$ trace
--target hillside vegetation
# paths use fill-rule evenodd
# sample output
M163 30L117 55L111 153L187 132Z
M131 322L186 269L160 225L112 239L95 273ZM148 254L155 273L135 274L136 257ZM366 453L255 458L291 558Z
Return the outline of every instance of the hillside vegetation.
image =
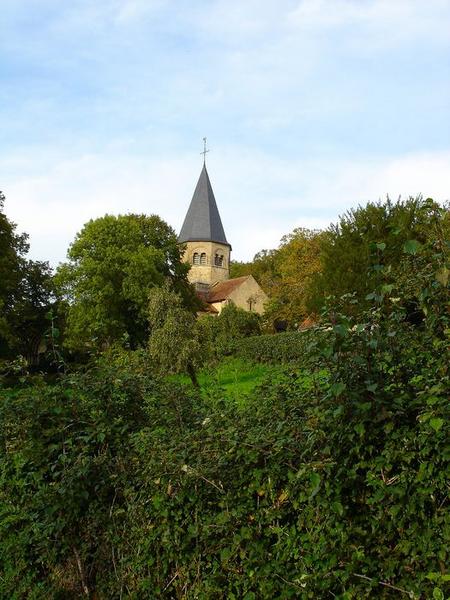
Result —
M148 342L140 345L126 335L126 319L121 320L117 339L98 350L98 340L74 351L74 337L64 347L64 321L56 315L70 299L57 299L48 327L48 371L33 369L8 345L9 360L3 364L0 400L0 599L130 598L209 599L337 598L343 600L371 598L445 599L449 583L448 558L450 523L448 507L449 427L449 308L448 213L430 201L419 201L384 230L368 208L368 221L358 212L348 226L325 233L317 275L311 274L302 306L323 296L312 329L270 335L261 331L268 325L230 305L218 318L193 318L183 273L176 286L163 281L149 291ZM357 287L349 276L344 288L348 247L366 249ZM325 292L326 255L343 266L338 294ZM374 211L389 225L393 206ZM114 322L108 322L106 331L111 336ZM351 245L343 244L350 231Z

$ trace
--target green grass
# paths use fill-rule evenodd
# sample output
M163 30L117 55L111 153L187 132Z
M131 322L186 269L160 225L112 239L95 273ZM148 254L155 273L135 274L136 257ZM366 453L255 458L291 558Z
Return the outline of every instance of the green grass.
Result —
M224 397L239 404L245 403L245 397L257 386L261 384L268 378L272 380L282 376L283 372L283 367L278 365L271 365L259 363L255 363L239 358L229 357L222 360L217 366L206 368L198 372L197 376L201 389L202 395L209 398L214 397ZM183 375L173 377L177 380L188 385L192 385L189 378Z

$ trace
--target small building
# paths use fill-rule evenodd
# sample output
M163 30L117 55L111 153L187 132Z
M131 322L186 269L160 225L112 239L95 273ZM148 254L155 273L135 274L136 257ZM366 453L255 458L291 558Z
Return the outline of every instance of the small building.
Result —
M218 314L227 303L233 303L240 308L262 314L268 297L256 281L251 275L229 279L231 246L227 240L205 164L204 164L196 187L178 238L180 243L185 244L184 260L192 266L187 277L195 287L198 294L207 305L207 312Z

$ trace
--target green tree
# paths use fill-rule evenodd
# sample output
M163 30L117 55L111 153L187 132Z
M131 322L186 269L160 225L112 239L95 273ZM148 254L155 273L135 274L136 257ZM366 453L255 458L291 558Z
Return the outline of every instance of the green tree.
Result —
M4 212L4 204L5 198L4 194L0 191L0 353L3 354L7 353L9 343L12 336L11 328L8 317L17 299L19 286L21 280L24 261L24 257L28 251L29 247L27 239L29 237L24 233L20 234L16 233L16 224L10 221Z
M189 267L182 260L182 248L178 245L176 235L172 228L156 215L149 216L129 214L116 216L108 215L88 222L77 236L68 251L69 261L59 268L56 279L60 292L68 302L66 346L73 349L101 349L121 340L126 340L133 348L144 344L148 337L148 325L147 314L149 293L151 289L162 285L168 276L171 280L175 289L182 294L185 304L195 303L194 293L186 278Z
M23 262L21 271L22 277L18 285L18 291L16 301L9 314L9 319L11 335L11 347L15 353L23 356L30 365L37 365L39 361L39 351L45 340L45 334L49 326L47 313L54 304L52 270L47 262L27 260Z
M170 282L166 282L162 287L154 288L150 291L150 298L148 308L148 317L150 328L150 333L148 345L150 356L160 372L164 374L177 373L188 373L194 386L198 387L196 371L203 361L204 349L197 335L196 318L194 314L183 306L182 297L172 289Z
M437 229L444 228L448 239L450 221L448 212L431 199L425 200L421 196L393 202L388 197L385 202L372 203L347 212L340 218L339 223L330 227L320 240L320 253L321 269L313 277L308 293L307 305L311 310L320 311L327 296L340 296L353 293L359 302L358 310L369 304L364 303L366 297L381 278L386 285L395 284L404 274L405 265L404 261L409 249L413 251L436 237Z
M21 354L31 364L37 364L39 347L44 337L45 330L48 326L45 316L52 302L52 273L48 263L29 260L25 257L29 249L28 237L26 233L17 234L16 225L9 220L3 211L5 197L0 191L0 356L9 359Z
M266 319L270 321L284 320L293 328L310 315L310 310L307 304L308 292L311 280L320 270L320 253L321 241L325 234L321 231L302 228L296 228L289 234L283 237L278 248L270 250L263 250L256 255L251 263L231 263L231 273L233 277L252 274L271 299L266 308Z
M274 320L285 320L290 326L295 328L311 314L307 304L307 296L311 280L321 270L320 253L320 245L324 235L322 231L297 228L281 239L280 245L276 252L276 260L278 277L273 279L273 283L270 290L271 301L268 307L267 315Z

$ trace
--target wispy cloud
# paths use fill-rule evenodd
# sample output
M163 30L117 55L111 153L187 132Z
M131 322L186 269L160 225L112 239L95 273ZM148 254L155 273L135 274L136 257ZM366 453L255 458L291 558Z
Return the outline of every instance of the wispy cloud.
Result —
M230 146L219 153L210 168L211 178L228 237L233 246L235 259L250 259L259 249L277 246L280 238L295 227L325 228L348 208L383 198L388 194L393 197L423 194L442 202L450 199L450 152L417 154L398 158L380 159L376 161L320 160L284 161L265 154ZM199 169L198 160L186 155L178 158L144 159L111 154L107 157L100 155L89 155L55 164L47 168L44 174L18 179L13 176L6 186L8 214L31 234L34 256L51 259L54 264L63 259L68 246L85 222L107 213L117 214L130 212L159 214L178 231L192 195Z
M3 28L0 43L0 186L8 195L7 209L23 230L31 232L34 255L54 261L62 260L69 242L87 219L109 212L156 212L179 228L198 175L201 138L207 134L211 141L210 170L224 222L237 258L248 258L262 247L270 247L295 226L325 226L350 206L389 195L424 193L443 200L450 196L450 81L447 75L450 58L450 5L447 0L216 0L77 0L62 3L56 0L3 0L2 9Z

